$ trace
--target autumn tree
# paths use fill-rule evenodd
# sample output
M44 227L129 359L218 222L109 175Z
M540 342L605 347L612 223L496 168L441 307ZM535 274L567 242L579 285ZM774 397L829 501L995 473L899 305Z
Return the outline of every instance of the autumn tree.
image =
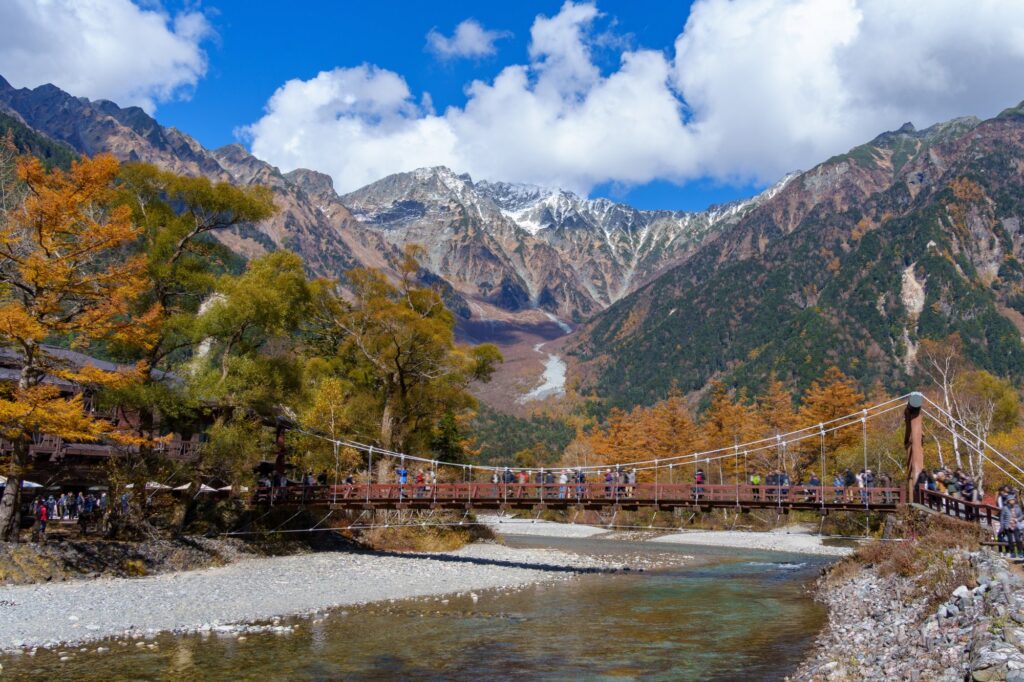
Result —
M667 398L649 407L638 406L629 412L613 409L605 422L580 439L579 445L599 462L611 464L629 464L634 462L673 458L693 452L699 446L699 436L682 394L673 390ZM640 479L652 478L653 474L643 472ZM579 459L575 454L569 459Z
M301 258L288 251L276 251L252 261L241 276L222 275L215 287L215 292L196 319L194 332L197 351L189 367L189 387L201 400L216 405L220 413L217 424L222 437L229 437L231 429L252 432L262 420L285 413L294 414L301 405L303 393L300 327L308 317L314 294L321 283L307 280ZM236 460L259 453L254 447L238 450L231 460L206 458L201 465L240 473L240 467L253 462Z
M1012 431L1018 424L1020 412L1020 399L1016 388L1008 381L999 378L983 370L971 370L961 374L953 384L952 393L953 414L962 427L954 422L948 423L952 430L968 447L955 449L956 465L969 473L981 488L985 472L984 463L986 445L995 434Z
M788 386L773 373L763 393L756 398L756 408L759 419L768 434L780 434L789 432L799 427L800 423L800 417L794 408L793 395Z
M951 464L966 471L976 478L979 485L984 474L983 453L986 443L995 435L1009 432L1017 427L1019 420L1019 394L1012 384L976 367L966 358L961 338L955 334L943 340L922 340L917 357L918 368L925 385L925 393L942 408L933 416L941 423L927 426L940 464ZM946 460L944 446L947 440L951 446L951 461Z
M310 433L326 436L329 441L315 435L293 434L292 442L303 466L308 470L329 470L347 474L355 471L363 460L352 448L342 447L336 443L353 433L353 425L361 420L358 412L363 406L353 399L355 393L353 385L345 379L332 373L330 367L316 357L306 363L304 370L304 382L308 387L309 396L298 415L300 425Z
M719 450L744 443L761 437L764 431L755 408L749 404L742 392L733 398L724 384L716 381L711 384L710 393L710 404L701 416L699 423L701 449L706 451ZM744 475L743 466L742 451L736 448L731 458L720 456L729 454L727 450L710 456L720 458L715 461L714 467L719 473L719 479L723 481L725 473L733 477Z
M376 418L360 427L361 436L387 449L426 448L442 416L449 411L460 413L477 405L467 389L472 382L489 380L502 355L494 345L461 346L454 343L455 318L445 307L437 291L416 285L419 250L408 249L399 267L400 281L393 284L382 271L358 268L347 273L348 296L339 291L326 291L318 298L311 333L319 353L336 359L337 370L358 390L358 398Z
M828 427L827 423L844 416L852 414L864 408L865 397L854 381L834 365L827 369L822 377L814 381L802 398L799 415L802 426L822 424ZM862 429L849 427L827 433L825 437L824 448L826 454L844 448L848 448L862 441ZM812 438L803 441L795 447L799 457L797 464L801 471L814 467L822 455L822 443L817 439Z
M642 426L644 408L638 406L628 413L618 408L613 408L604 423L590 432L585 440L597 463L621 463L645 459Z
M0 434L14 445L7 469L7 484L0 502L0 541L18 539L21 482L33 435L43 433L72 440L92 441L119 436L110 422L92 417L84 408L82 392L64 396L51 376L84 388L123 386L138 379L147 369L144 364L137 373L107 372L92 366L71 368L43 344L53 338L81 346L100 339L116 343L131 340L144 349L153 342L145 325L140 330L127 315L145 288L146 258L127 249L141 235L127 207L116 206L113 183L120 166L110 155L74 163L69 172L46 171L37 159L19 159L16 166L17 178L28 190L13 202L9 168L0 169L4 193L4 210L0 217L0 345L17 359L20 369L17 381L4 384L0 393ZM152 314L147 307L140 310L143 320Z
M972 369L964 354L962 339L958 334L954 334L945 339L922 339L918 349L916 367L919 378L923 380L925 389L936 402L949 414L954 414L956 410L955 388L962 374ZM959 466L962 461L962 455L959 429L952 424L947 424L951 431L946 432L941 428L929 432L937 448L939 461L944 464L943 443L948 433L951 434L951 441L954 457Z
M645 459L661 459L688 454L696 449L699 436L692 417L681 393L673 389L668 397L643 411L639 426L639 438L644 450L648 455Z
M213 292L221 276L232 269L239 259L215 238L216 234L235 227L260 221L270 216L275 209L269 188L261 186L242 188L201 177L182 176L147 164L126 164L118 176L117 199L130 210L134 221L141 229L139 247L146 257L146 285L133 310L138 317L146 310L153 340L141 347L130 338L112 348L126 358L143 361L152 368L172 370L188 359L202 338L196 331L199 309ZM137 410L139 434L153 434L168 426L154 423L158 414L164 421L189 418L183 384L163 380L167 375L154 373L128 395L118 396Z

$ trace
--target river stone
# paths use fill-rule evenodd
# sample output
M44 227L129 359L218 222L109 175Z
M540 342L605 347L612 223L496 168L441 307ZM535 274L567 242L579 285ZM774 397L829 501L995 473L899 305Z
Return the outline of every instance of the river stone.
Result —
M1024 648L1024 629L1012 627L1009 627L1004 630L1004 636L1007 642L1019 648Z
M971 679L977 682L993 682L1005 680L1008 672L1005 664L1000 664L981 669L973 670L971 674Z

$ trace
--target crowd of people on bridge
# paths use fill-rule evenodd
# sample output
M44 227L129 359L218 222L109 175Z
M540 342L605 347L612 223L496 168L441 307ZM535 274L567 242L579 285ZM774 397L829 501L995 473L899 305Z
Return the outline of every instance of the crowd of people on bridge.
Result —
M542 498L555 499L603 497L607 499L629 499L654 495L653 480L638 488L638 468L609 467L604 469L514 469L507 467L493 470L489 478L491 488L474 493L483 497L508 498ZM831 487L812 471L795 480L783 469L771 470L763 476L758 472L750 474L748 494L756 501L842 502L852 500L893 502L892 481L886 473L877 474L868 467L857 473L848 468L832 476ZM397 486L397 495L401 500L431 497L438 483L437 470L432 468L411 470L401 463L391 469L390 481L383 481ZM299 481L291 482L282 474L260 477L258 486L273 494L275 501L293 489L307 501L328 488L328 473L322 472L316 476L308 471ZM694 471L688 495L696 501L711 497L708 478L703 469L698 467ZM328 494L342 498L358 494L353 474L349 473ZM668 482L663 477L658 483L658 489L668 492L673 488L667 486L685 484L669 476ZM879 496L872 494L871 488L888 489Z
M930 471L925 469L920 472L916 482L918 487L945 495L971 504L963 505L963 515L968 520L973 520L976 511L974 505L982 502L982 494L974 479L960 468L952 470L944 466ZM958 512L960 505L956 505Z
M858 501L862 502L877 501L888 503L893 503L892 480L887 473L875 473L871 468L865 468L856 474L850 467L833 475L830 487L813 471L807 472L806 479L801 478L794 482L786 471L779 469L770 470L764 477L758 472L751 474L749 478L753 500L758 501L765 499L772 501L792 500L808 502L831 502ZM879 499L870 491L874 488L888 489L882 492Z

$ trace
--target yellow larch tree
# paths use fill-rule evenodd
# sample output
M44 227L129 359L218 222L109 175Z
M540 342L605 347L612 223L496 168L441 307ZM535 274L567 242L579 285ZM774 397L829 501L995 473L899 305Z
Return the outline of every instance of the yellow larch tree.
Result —
M824 424L829 428L828 422L852 414L865 407L865 397L854 381L835 366L830 366L819 380L814 381L803 397L799 414L801 425L811 425ZM862 430L858 423L849 427L830 432L825 436L824 447L825 456L828 457L840 449L847 448L862 442ZM822 456L820 439L811 438L802 442L797 450L799 454L798 467L802 470L815 465Z
M11 444L6 469L7 483L0 501L0 541L17 541L21 486L34 434L48 434L70 440L91 441L117 437L114 424L92 416L85 410L82 392L62 393L55 379L86 389L124 385L138 379L144 368L131 372L109 372L92 366L72 367L47 350L46 341L54 338L80 347L92 340L146 339L149 313L132 321L126 313L145 285L146 258L131 254L130 246L140 235L127 208L112 207L114 180L120 166L112 156L101 156L75 163L69 172L46 171L37 158L17 158L15 180L7 169L0 169L0 175L22 189L18 202L6 203L0 218L0 346L20 367L17 378L0 384L0 435Z
M710 455L708 465L718 474L716 483L723 480L725 476L735 477L744 475L743 447L735 447L763 436L764 428L754 407L748 404L742 392L733 398L724 384L716 381L712 383L710 405L701 416L699 424L701 449L707 451L722 450ZM710 481L712 472L705 466L705 471ZM727 457L729 446L733 446L732 457Z

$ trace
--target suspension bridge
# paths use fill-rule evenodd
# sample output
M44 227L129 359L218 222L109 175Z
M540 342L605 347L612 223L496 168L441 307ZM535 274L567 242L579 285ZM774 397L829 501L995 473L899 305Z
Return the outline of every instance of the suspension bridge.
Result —
M998 519L998 510L982 502L930 491L916 485L924 464L924 423L926 419L952 435L965 448L1023 490L1024 469L984 440L943 407L916 391L822 423L744 443L664 457L563 468L516 468L447 462L393 451L312 432L303 433L332 443L335 449L350 448L365 453L368 463L364 480L339 483L336 470L333 484L262 486L252 491L251 504L257 507L319 508L331 510L456 510L582 510L615 511L692 509L696 511L774 509L783 514L792 510L891 512L907 504L972 521L992 523ZM905 457L902 480L886 487L830 485L828 435L854 430L862 441L863 469L869 469L868 422L902 411ZM820 486L789 482L788 477L767 478L758 484L750 483L750 460L756 455L761 463L777 456L779 472L787 470L787 454L799 446L804 454L817 449ZM713 464L727 464L736 480L732 483L676 482L678 478ZM427 472L420 481L410 475L405 482L372 480L375 460L379 471L395 472L414 465Z

